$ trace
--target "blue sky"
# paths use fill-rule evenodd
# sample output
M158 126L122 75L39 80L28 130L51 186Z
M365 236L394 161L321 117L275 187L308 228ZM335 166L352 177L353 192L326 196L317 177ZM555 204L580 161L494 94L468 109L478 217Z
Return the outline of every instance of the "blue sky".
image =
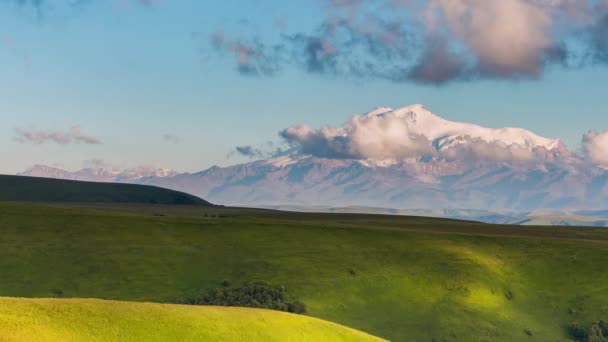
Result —
M351 115L361 113L378 106L398 107L420 102L444 118L498 127L505 126L524 127L544 136L562 139L573 151L579 147L582 134L591 129L608 130L607 90L608 66L601 62L568 69L556 64L547 65L537 79L488 77L454 81L439 85L392 81L376 77L354 79L333 74L310 73L301 68L285 66L271 77L244 75L236 71L234 58L216 52L209 42L212 35L221 32L228 36L255 36L264 41L276 41L278 27L289 32L310 32L327 14L329 5L322 0L193 1L160 1L148 7L137 1L93 1L77 6L68 6L66 1L54 0L39 9L28 6L16 6L10 1L0 2L0 74L3 78L0 94L0 156L0 173L16 173L37 163L77 170L86 160L99 159L119 167L151 165L185 171L198 171L215 164L224 165L245 161L240 156L227 157L237 145L262 145L268 141L281 142L277 132L294 124L307 123L312 126L339 125ZM69 143L55 143L51 140L30 141L18 139L18 131L72 134ZM100 144L81 143L69 130L79 126L79 135L99 138Z

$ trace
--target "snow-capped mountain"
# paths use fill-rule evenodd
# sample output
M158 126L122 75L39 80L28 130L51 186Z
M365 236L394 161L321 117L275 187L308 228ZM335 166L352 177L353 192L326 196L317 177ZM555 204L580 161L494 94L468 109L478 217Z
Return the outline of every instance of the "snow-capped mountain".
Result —
M488 143L498 143L506 145L517 145L530 149L542 147L550 151L558 148L563 144L557 139L550 139L539 136L525 129L519 128L488 128L469 123L449 121L434 114L420 104L413 105L394 110L387 107L378 108L364 115L363 118L385 118L388 116L403 120L407 128L410 133L425 137L441 150L463 142L469 139L479 139Z
M169 169L162 169L142 166L134 168L122 169L113 168L105 166L91 167L86 167L80 170L73 172L66 171L58 168L42 165L36 165L19 174L19 175L37 177L56 178L74 180L104 182L134 182L147 177L169 177L177 175L177 172Z
M323 158L329 158L366 160L372 164L394 164L398 161L409 159L427 159L457 161L493 161L526 162L565 160L574 155L557 139L545 138L521 128L489 128L467 123L446 120L430 112L423 105L414 105L394 110L386 107L376 109L366 114L353 116L343 126L314 129L306 125L298 125L285 129L281 133L288 143L299 147L301 153Z
M544 208L602 209L608 206L608 171L571 152L557 139L544 138L522 128L487 128L472 124L448 121L432 113L419 104L399 109L380 108L363 115L353 117L342 126L316 129L301 125L286 129L282 134L293 147L290 151L268 159L226 167L213 167L197 173L176 173L172 171L147 168L117 171L91 168L73 172L38 166L22 173L26 175L86 180L124 182L154 185L190 193L219 204L253 206L274 206L278 205L342 207L359 206L410 209L503 209L530 210Z

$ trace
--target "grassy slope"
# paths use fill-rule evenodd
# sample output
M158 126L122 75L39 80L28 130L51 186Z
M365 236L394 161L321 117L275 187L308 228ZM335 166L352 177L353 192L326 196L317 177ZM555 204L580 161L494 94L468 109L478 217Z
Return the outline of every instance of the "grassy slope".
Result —
M0 340L7 341L188 341L382 341L373 336L332 323L304 316L264 310L237 308L203 307L91 300L41 299L28 299L0 298Z
M210 205L206 201L191 195L171 190L150 186L126 184L104 183L86 182L41 178L14 176L0 175L0 201L48 202L95 202L118 203L148 203L167 204Z
M225 278L236 284L250 280L263 280L287 287L288 291L306 303L309 314L396 341L430 341L433 336L440 341L517 341L521 340L554 341L564 338L563 326L572 321L588 322L608 317L608 231L597 229L492 226L433 219L361 215L336 215L276 213L266 211L208 208L135 206L123 207L123 212L23 204L0 204L0 295L35 297L61 296L143 301L164 301L186 297L217 286ZM532 330L532 338L524 335L524 329Z

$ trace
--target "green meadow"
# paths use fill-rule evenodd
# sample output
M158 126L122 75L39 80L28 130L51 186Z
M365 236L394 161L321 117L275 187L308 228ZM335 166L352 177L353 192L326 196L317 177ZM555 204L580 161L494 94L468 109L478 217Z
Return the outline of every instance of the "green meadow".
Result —
M143 341L322 341L380 341L382 340L361 332L332 323L309 317L267 310L223 307L204 307L76 299L28 299L0 298L0 340L5 341Z
M92 298L139 302L175 303L211 291L225 281L237 285L252 281L264 281L284 288L307 306L306 315L333 322L394 341L567 341L566 326L574 321L586 325L608 316L608 231L595 228L495 226L477 223L425 218L343 214L308 214L219 207L99 204L79 205L48 205L0 202L0 296L43 298Z

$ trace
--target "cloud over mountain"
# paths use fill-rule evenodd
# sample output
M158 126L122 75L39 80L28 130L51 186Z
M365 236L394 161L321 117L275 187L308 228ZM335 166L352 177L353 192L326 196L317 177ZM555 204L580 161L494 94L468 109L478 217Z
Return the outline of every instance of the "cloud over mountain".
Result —
M372 159L376 160L413 158L418 159L435 158L439 159L475 162L480 161L512 161L517 162L546 161L570 154L558 140L544 138L524 129L514 128L491 129L467 123L453 122L440 118L419 104L394 110L387 108L380 108L364 115L353 116L343 126L314 129L306 125L299 125L287 128L280 133L286 141L300 149L302 153L324 158L357 159Z

